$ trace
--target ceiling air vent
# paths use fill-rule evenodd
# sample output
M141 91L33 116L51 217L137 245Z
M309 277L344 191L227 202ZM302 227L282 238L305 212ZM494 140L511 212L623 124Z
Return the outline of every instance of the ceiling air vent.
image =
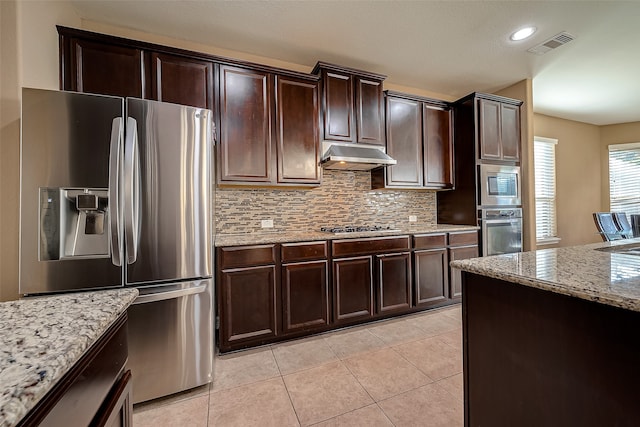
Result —
M543 43L528 49L528 52L534 53L540 55L544 54L548 52L573 40L575 37L565 32L563 32L558 34L552 38L548 40Z

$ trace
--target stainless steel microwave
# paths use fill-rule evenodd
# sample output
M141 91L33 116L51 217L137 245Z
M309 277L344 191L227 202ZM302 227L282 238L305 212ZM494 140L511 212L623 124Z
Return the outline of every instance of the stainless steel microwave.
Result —
M479 169L480 180L478 187L479 206L504 206L506 205L515 206L521 205L521 194L520 167L516 166L511 166L488 164L480 164Z

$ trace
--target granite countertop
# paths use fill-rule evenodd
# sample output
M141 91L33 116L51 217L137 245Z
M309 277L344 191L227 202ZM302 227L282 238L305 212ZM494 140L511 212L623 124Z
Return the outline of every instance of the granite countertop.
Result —
M276 243L309 241L328 240L352 238L382 237L386 236L436 233L479 230L478 226L437 224L426 224L400 228L396 231L364 232L358 232L338 234L334 234L327 232L316 231L302 232L294 232L274 231L254 233L219 234L215 236L215 247L250 245Z
M607 251L613 249L620 249L627 246L640 248L640 239L633 239L598 243L581 246L540 250L528 252L452 261L450 266L469 272L527 286L635 311L640 311L640 254L634 255Z
M127 308L138 295L138 289L120 289L68 294L56 296L34 297L8 302L0 303L0 427L16 425L46 394L69 370L92 345L99 339Z

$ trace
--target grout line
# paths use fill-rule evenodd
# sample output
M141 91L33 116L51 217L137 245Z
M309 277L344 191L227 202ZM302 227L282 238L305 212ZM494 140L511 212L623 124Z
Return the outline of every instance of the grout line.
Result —
M396 425L389 417L381 406L376 401L376 405L384 416L390 423L391 425L395 427Z
M281 380L285 388L288 397L297 420L299 425L302 426L302 423L299 415L297 411L286 383L283 376L280 376Z

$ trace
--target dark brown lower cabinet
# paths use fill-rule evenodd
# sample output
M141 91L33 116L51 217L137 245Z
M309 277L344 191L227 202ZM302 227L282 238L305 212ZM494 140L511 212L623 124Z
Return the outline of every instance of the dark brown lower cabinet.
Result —
M329 324L328 271L328 260L283 264L282 270L283 316L283 332L293 332L311 330L324 327Z
M446 248L422 250L414 252L415 264L414 270L415 280L415 303L416 307L426 307L444 302L449 297L448 292L448 257Z
M222 270L221 275L221 281L219 288L221 301L220 314L220 347L222 351L227 351L234 346L255 345L265 342L277 335L278 315L279 308L275 265L262 266Z
M455 247L449 248L449 261L453 261L478 257L478 245L473 246ZM461 299L462 295L461 270L451 269L450 280L450 297L456 299Z
M411 259L410 252L403 252L394 254L380 255L376 255L377 279L376 295L377 303L377 314L381 315L395 312L408 311L411 307Z
M373 303L372 256L360 256L333 260L333 280L334 302L334 320L337 324L346 323L357 320L369 318L373 315L374 311Z
M216 250L218 311L219 315L219 344L221 353L393 316L450 304L459 298L459 280L450 279L449 260L466 258L477 255L477 231L450 233L444 232L413 235L358 238L221 247Z
M120 380L113 388L107 400L99 412L98 416L93 420L92 425L99 427L124 427L133 425L132 410L132 379L131 371L127 370Z

